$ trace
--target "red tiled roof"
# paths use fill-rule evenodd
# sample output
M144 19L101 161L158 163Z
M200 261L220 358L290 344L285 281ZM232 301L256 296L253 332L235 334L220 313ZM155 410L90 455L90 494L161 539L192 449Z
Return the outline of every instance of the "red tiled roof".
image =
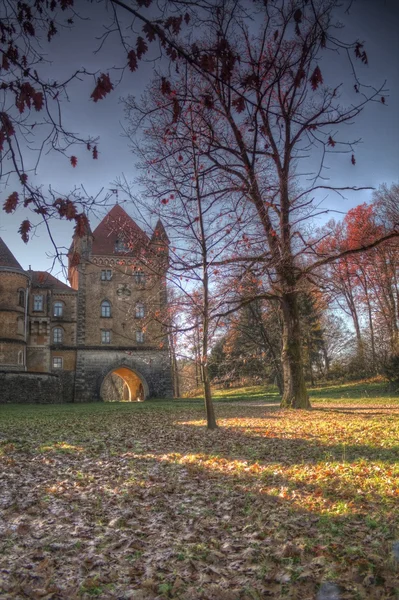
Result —
M149 243L149 239L145 232L139 227L120 205L115 205L100 223L94 231L93 234L92 255L130 255L135 254L137 249ZM119 252L115 250L117 240L125 245Z
M0 267L5 267L19 270L23 271L22 267L7 246L4 241L0 237Z
M37 288L46 288L53 289L66 290L73 291L72 288L65 284L49 273L44 271L34 271L30 270L27 272L31 278L32 283L32 287Z

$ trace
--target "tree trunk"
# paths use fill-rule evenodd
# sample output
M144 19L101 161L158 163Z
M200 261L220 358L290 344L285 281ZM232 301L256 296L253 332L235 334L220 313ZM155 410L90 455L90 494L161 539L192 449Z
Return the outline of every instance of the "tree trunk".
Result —
M202 368L202 372L203 386L205 407L207 422L207 428L211 430L215 430L218 426L216 420L212 398L211 389L208 371L208 365L203 363Z
M284 391L281 403L281 408L298 408L307 409L311 408L304 377L301 344L301 336L297 300L297 292L293 291L288 293L283 293L281 301L283 317L283 339L282 360Z

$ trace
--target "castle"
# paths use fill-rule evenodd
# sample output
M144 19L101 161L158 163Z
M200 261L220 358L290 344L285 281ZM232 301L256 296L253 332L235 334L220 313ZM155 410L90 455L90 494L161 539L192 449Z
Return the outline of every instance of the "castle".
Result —
M68 286L47 272L24 270L0 237L0 402L84 402L100 400L136 401L152 397L172 396L170 365L166 330L162 322L166 312L166 281L169 239L160 220L150 239L121 206L116 204L92 233L88 225L80 237L75 233L68 255Z

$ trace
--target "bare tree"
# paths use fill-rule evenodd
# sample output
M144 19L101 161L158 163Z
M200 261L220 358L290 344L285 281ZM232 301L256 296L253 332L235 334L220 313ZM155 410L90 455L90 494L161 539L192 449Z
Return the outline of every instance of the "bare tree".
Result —
M224 191L229 188L232 202L238 193L245 197L247 209L252 215L252 226L245 234L250 250L234 248L225 253L224 264L256 261L264 287L263 294L278 300L283 316L283 339L282 358L284 389L282 403L284 407L306 408L310 406L304 378L298 296L314 270L339 258L340 253L318 254L317 239L306 231L306 223L327 210L314 200L314 194L322 188L341 193L359 188L351 186L337 188L325 179L324 166L332 153L347 152L349 161L355 164L355 141L349 141L339 136L340 126L352 121L369 102L383 99L383 86L378 89L362 85L356 74L354 61L368 62L362 42L346 43L339 38L340 26L335 24L334 13L339 3L333 1L274 2L258 8L256 24L248 21L241 5L222 2L211 18L207 33L194 44L196 64L187 63L183 73L158 78L156 82L163 98L153 92L141 106L136 104L142 130L146 130L148 118L170 106L174 115L164 132L166 141L180 136L179 127L181 115L190 112L195 116L196 127L194 145L199 148L218 172L218 183ZM322 54L332 52L354 76L351 101L346 108L340 99L342 85L327 86L322 71ZM312 176L301 177L300 163L311 156L320 163ZM351 248L351 253L363 251L366 247ZM236 235L244 234L241 223ZM384 238L398 234L390 231Z

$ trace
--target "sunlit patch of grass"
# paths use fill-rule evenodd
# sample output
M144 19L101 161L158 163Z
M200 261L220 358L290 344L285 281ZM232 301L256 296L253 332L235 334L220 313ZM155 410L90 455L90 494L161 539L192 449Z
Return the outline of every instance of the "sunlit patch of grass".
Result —
M51 444L45 444L38 447L39 452L49 452L66 453L70 453L83 452L85 449L81 446L70 444L66 442L55 442Z

